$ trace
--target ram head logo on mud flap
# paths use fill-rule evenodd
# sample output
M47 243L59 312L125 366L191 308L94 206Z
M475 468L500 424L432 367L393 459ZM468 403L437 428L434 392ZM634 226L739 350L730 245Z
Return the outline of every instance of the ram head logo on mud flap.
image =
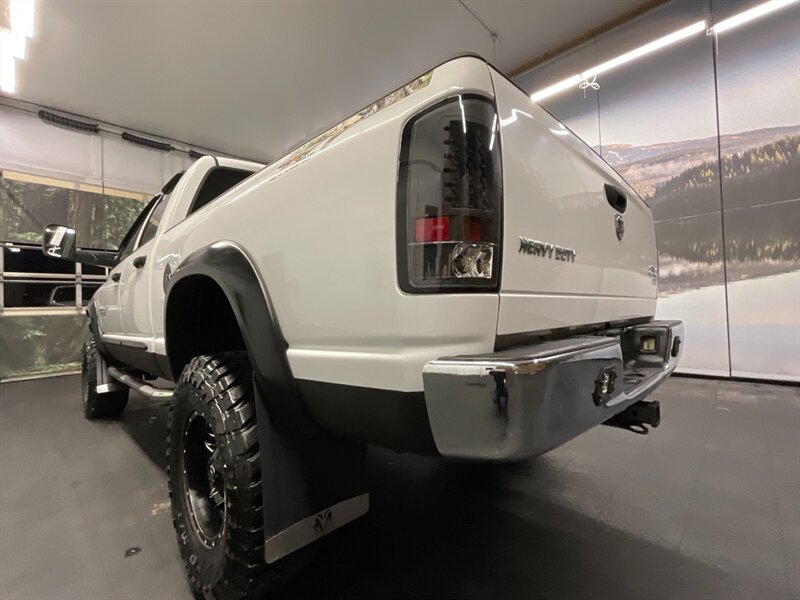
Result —
M316 515L314 523L314 530L318 533L324 533L330 524L332 520L332 513L330 509L328 509Z

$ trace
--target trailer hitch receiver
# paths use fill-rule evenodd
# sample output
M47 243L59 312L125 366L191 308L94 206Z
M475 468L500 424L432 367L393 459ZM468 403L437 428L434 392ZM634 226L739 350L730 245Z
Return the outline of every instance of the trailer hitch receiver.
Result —
M657 427L660 423L661 419L660 408L660 402L656 400L652 401L641 400L631 405L604 423L606 425L623 428L637 433L646 434L648 431L646 426Z

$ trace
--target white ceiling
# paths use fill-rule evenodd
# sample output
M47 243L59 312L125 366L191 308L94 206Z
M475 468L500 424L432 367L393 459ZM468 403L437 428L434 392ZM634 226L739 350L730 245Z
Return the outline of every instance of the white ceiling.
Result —
M333 0L192 2L121 0L100 2L95 0L38 1L34 39L29 42L27 59L17 63L17 98L227 153L264 161L272 160L431 67L459 53L472 52L485 56L501 69L509 70L561 44L642 4L644 0L465 0L466 5L491 29L500 34L495 51L489 33L458 0L391 0L377 1Z

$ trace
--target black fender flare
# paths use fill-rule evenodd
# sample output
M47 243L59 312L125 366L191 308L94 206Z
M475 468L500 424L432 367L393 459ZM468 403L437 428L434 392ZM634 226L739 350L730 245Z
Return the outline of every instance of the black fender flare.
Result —
M166 351L170 355L170 293L186 278L199 275L212 279L223 291L233 311L252 365L255 388L256 414L261 460L265 550L266 561L272 562L334 529L315 528L316 520L333 518L337 525L346 523L367 510L366 446L336 437L324 431L312 418L292 374L287 355L288 344L281 331L272 301L253 263L243 249L233 242L220 241L198 250L187 256L171 274L165 271L165 307ZM305 536L292 534L295 529L307 532ZM358 513L342 507L359 506ZM170 365L177 382L176 365Z
M183 279L196 275L201 275L212 279L223 291L235 316L252 365L255 383L275 425L307 428L310 418L291 370L286 353L289 346L281 331L272 301L251 259L239 245L230 241L219 241L195 251L185 257L171 273L165 272L165 298L164 303L166 353L170 357L169 314L171 293ZM176 372L176 366L170 359L170 367L176 382L181 374Z

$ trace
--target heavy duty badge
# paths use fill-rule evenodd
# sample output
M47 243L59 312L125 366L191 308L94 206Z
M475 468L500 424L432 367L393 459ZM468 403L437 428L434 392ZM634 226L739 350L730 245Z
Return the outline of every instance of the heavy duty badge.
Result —
M569 262L575 262L576 252L570 248L562 247L551 243L530 239L519 235L519 252L525 254Z

